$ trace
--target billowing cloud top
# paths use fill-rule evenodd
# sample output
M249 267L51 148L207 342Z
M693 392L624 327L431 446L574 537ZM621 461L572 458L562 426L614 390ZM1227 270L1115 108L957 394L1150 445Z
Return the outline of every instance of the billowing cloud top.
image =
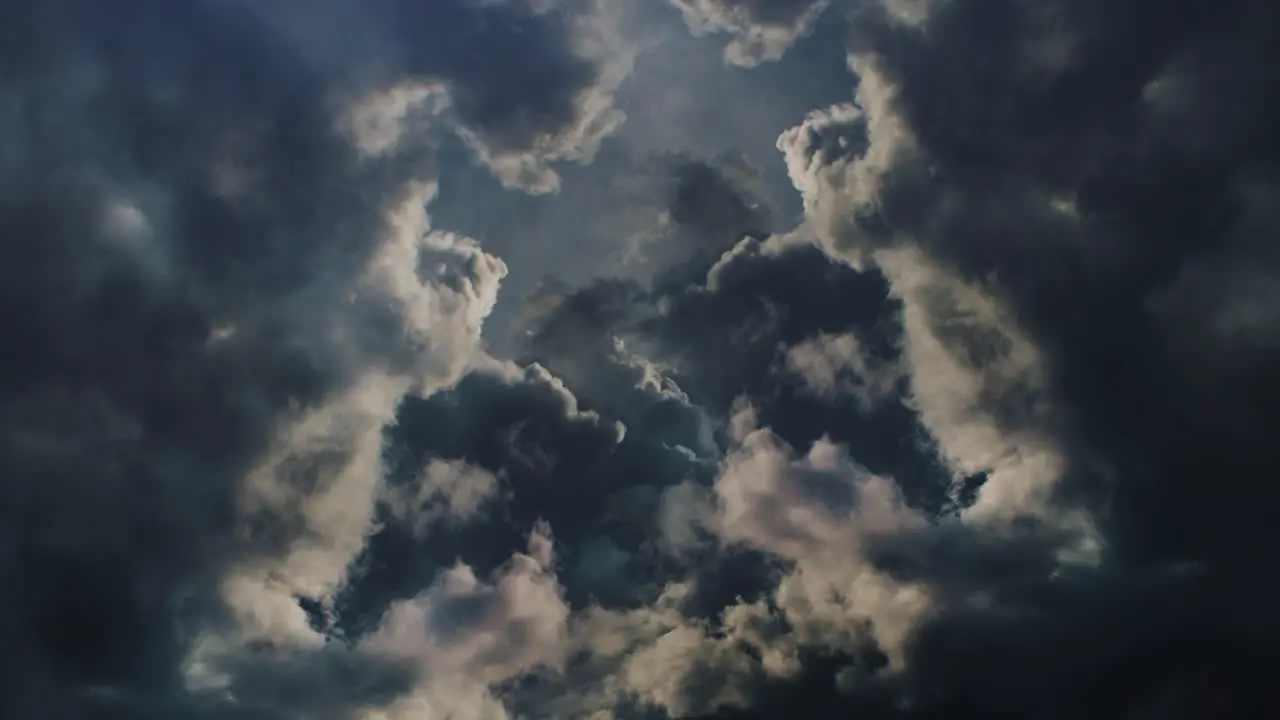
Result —
M1280 6L1266 0L313 0L13 0L0 6L0 565L0 718L442 720L838 717L913 718L1264 718L1275 703L1264 667L1276 640L1273 525L1280 403L1280 75ZM682 122L694 108L711 108L728 142ZM777 151L764 163L753 146L724 150L745 136ZM799 102L789 127L769 124Z

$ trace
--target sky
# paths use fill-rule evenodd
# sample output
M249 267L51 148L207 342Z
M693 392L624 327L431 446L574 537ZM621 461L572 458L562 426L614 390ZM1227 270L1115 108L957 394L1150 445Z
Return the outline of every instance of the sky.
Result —
M1265 0L11 0L0 4L0 687L2 720L342 720L1205 719L1267 717L1277 703L1268 661L1277 645L1280 353L1280 4Z

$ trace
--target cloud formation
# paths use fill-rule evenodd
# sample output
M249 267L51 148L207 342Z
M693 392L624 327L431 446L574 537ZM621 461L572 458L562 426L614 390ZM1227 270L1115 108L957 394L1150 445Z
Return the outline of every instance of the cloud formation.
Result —
M1171 309L1168 298L1183 292L1188 274L1230 285L1249 285L1236 261L1270 267L1267 243L1243 228L1256 228L1257 199L1276 160L1274 144L1254 128L1277 111L1274 88L1263 71L1271 52L1251 40L1254 27L1275 22L1275 13L1260 3L1180 3L1157 16L1149 4L946 2L912 26L869 4L855 19L849 63L860 79L856 102L816 112L779 141L820 243L834 257L883 272L903 306L903 350L913 402L943 457L959 476L985 472L986 483L965 515L982 526L1028 516L1073 535L1097 576L1066 582L1043 575L1044 599L1009 599L1009 612L1043 617L993 625L968 610L922 628L914 662L924 694L964 693L984 707L1040 716L1070 695L1078 709L1181 705L1185 717L1206 717L1213 702L1241 713L1253 696L1180 684L1184 676L1218 672L1191 659L1179 668L1135 670L1148 643L1190 643L1202 658L1221 652L1262 618L1239 603L1243 589L1257 581L1242 558L1274 542L1256 534L1246 506L1270 505L1269 491L1255 481L1273 452L1252 439L1275 411L1256 366L1270 355L1258 324L1250 341L1209 320L1227 300L1210 292ZM1055 639L1062 658L1086 655L1128 695L1123 701L1061 679L1076 672L1068 660L1050 662L1016 633L1034 633L1046 645L1072 627L1133 620L1134 607L1115 598L1118 586L1160 605L1195 596L1197 608L1142 621L1075 650ZM977 634L1019 660L974 678L929 661L939 642L955 643L954 667L977 667L992 660L964 660ZM1219 111L1224 81L1235 91L1251 88L1246 111ZM1159 602L1131 583L1162 583L1181 577ZM995 685L1019 676L1037 690L1013 697ZM1217 371L1196 358L1191 339L1213 349ZM1209 127L1194 142L1173 127ZM1174 90L1172 77L1198 77ZM1151 20L1143 39L1130 29ZM1198 567L1180 576L1173 567Z
M724 50L725 60L731 64L750 67L764 61L777 60L801 37L810 32L821 14L831 4L830 0L671 0L672 4L680 10L691 31L698 34L725 33L733 37Z
M578 138L601 70L572 47L570 19L513 5L381 3L373 10L332 2L304 18L282 4L128 2L111 6L71 1L8 4L0 20L11 37L0 64L5 90L3 186L4 289L3 491L6 643L2 714L19 717L157 716L354 717L417 687L420 659L358 646L340 651L313 628L298 598L321 601L339 591L374 526L386 428L404 395L429 394L453 383L470 363L507 266L466 238L431 228L425 209L437 182L429 135L395 132L372 145L346 121L369 102L400 103L392 119L410 116L399 95L407 87L442 88L461 128L478 139L487 160L499 152L553 160ZM492 33L506 65L476 65L439 50L448 22ZM352 12L362 19L352 38L376 38L379 55L334 68L315 55L344 47L327 33ZM535 83L505 76L515 69L538 69Z
M719 152L635 153L616 132L624 116L615 106L647 45L627 30L642 8L592 0L325 0L39 1L0 6L0 328L0 570L0 717L410 719L790 717L1265 717L1265 656L1276 638L1269 567L1277 421L1277 198L1280 10L1264 0L907 0L671 2L667 30L730 36L724 58L741 67L782 59L825 21L846 29L849 98L801 117L775 143L804 211L791 228L756 167ZM599 245L636 251L604 266L522 284L516 338L490 344L485 324L519 262L440 224L429 208L465 163L493 176L492 189L467 200L518 241L521 202L568 214L543 223L540 249L588 215ZM619 209L578 215L586 203Z

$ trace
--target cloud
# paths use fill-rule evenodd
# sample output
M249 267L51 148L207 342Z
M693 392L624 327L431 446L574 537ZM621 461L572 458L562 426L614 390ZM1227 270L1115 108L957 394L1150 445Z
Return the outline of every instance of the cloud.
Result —
M625 116L612 105L613 94L629 71L636 51L620 32L624 16L609 4L592 0L475 2L468 0L427 3L399 0L357 3L346 0L322 0L317 3L288 0L264 5L234 0L269 25L279 38L334 81L334 90L362 106L365 121L380 106L408 105L415 115L431 117L463 141L506 186L536 193L555 192L560 184L555 161L590 161L603 139L618 128ZM387 125L361 126L377 135Z
M340 591L372 532L383 473L384 434L405 395L429 395L453 384L472 362L506 265L464 237L432 228L425 210L437 183L430 138L411 132L415 87L442 88L455 121L489 157L524 153L536 164L586 149L603 107L596 61L578 52L573 17L504 5L379 3L365 11L350 3L325 3L303 21L296 4L126 2L110 9L69 1L8 5L0 14L15 38L0 60L5 93L3 182L5 379L0 408L6 515L1 561L11 581L0 594L7 633L1 715L81 718L93 714L282 717L298 712L343 718L392 702L419 682L403 658L365 647L342 650L327 644L298 598L324 605ZM439 52L444 39L498 52L503 63L481 66ZM347 65L320 58L328 47L341 55L371 39L379 52ZM376 133L348 121L382 102ZM352 17L350 47L333 35ZM511 76L540 66L536 85ZM475 33L439 32L446 21Z
M869 355L855 334L847 333L838 335L820 334L786 350L785 360L787 369L802 379L810 390L823 395L850 394L856 397L863 407L869 409L893 394L900 375L897 368Z
M487 583L478 579L471 568L460 564L446 571L431 587L411 600L392 604L378 629L361 642L362 647L376 648L380 654L405 658L419 667L426 677L415 694L397 699L384 716L392 719L439 715L467 718L506 718L502 704L488 689L541 666L554 666L560 663L567 630L568 610L551 567L554 557L547 527L538 527L531 533L526 552L514 555Z
M824 332L845 332L883 312L883 289L793 239L735 241L733 235L752 225L758 212L731 194L706 166L686 172L677 166L677 183L706 182L710 188L689 188L669 196L678 205L691 196L724 198L722 203L690 203L677 214L690 245L718 252L693 252L649 283L605 280L580 289L551 285L531 299L529 357L521 367L502 363L474 371L452 389L405 403L390 434L391 482L415 493L422 466L468 467L499 479L493 502L466 523L437 525L425 539L390 523L373 536L335 610L341 632L355 639L377 630L359 619L379 616L376 608L408 599L456 557L465 557L478 574L498 571L522 529L546 519L557 529L560 564L557 576L570 609L571 662L562 670L542 669L503 696L515 713L579 715L611 710L624 716L656 707L682 717L755 702L761 685L798 675L810 651L785 629L789 619L767 603L779 581L776 563L798 560L766 542L748 543L721 536L715 513L717 478L735 441L722 419L740 393L757 397L796 442L811 445L815 427L787 417L844 418L844 435L869 448L879 444L874 437L857 438L866 409L801 391L782 370L786 347ZM873 461L904 468L905 479L937 472L883 450ZM911 412L901 404L887 404L872 415L911 431ZM618 626L644 621L630 641L614 651L599 649ZM806 644L863 652L865 631L852 631L858 642L819 644L814 620ZM865 327L868 343L892 353L885 327ZM824 312L857 300L868 302L863 315ZM809 592L794 578L788 597ZM737 328L727 333L707 332L716 325Z
M715 484L716 512L713 520L716 534L728 543L743 543L787 561L792 567L773 591L774 601L792 629L794 643L854 651L864 640L858 635L869 628L880 650L897 657L915 621L928 609L928 596L915 586L893 582L866 560L863 546L878 535L893 535L921 528L926 520L907 505L893 480L876 476L853 463L838 446L820 439L804 458L793 458L791 449L766 429L757 428L754 410L741 407L732 420L736 447L728 453Z
M407 523L419 535L426 534L434 523L464 522L477 514L485 503L492 499L497 490L498 480L494 473L468 465L464 462L433 459L428 461L413 485L397 487L390 491L385 501L389 512L397 521Z
M0 716L65 718L602 718L834 716L908 717L1264 716L1263 656L1276 637L1265 567L1277 548L1270 522L1276 405L1276 110L1273 3L972 0L676 4L693 32L728 34L731 63L774 61L825 21L846 29L852 97L797 118L776 145L805 211L799 226L781 232L767 167L686 146L650 155L602 144L623 119L613 102L644 43L627 36L639 8L589 0L187 2L55 0L0 8L11 41L0 50L0 414L0 631ZM459 165L475 162L502 202L455 187L453 200L496 215L608 173L583 169L599 153L623 171L572 200L624 207L556 221L640 252L604 269L568 268L526 298L519 344L487 345L485 329L507 275L527 268L429 214Z
M1212 315L1235 303L1206 288L1179 313L1166 304L1192 273L1202 281L1256 288L1234 261L1247 256L1259 268L1270 267L1270 253L1240 235L1257 227L1257 174L1275 163L1274 148L1252 129L1277 108L1256 72L1270 54L1244 28L1275 19L1261 3L1182 4L1140 41L1123 28L1150 15L1147 4L936 2L913 24L869 6L854 19L849 63L860 81L856 102L817 111L778 141L820 244L833 258L883 272L903 308L903 353L914 403L941 456L959 477L982 473L985 483L960 518L982 538L1018 538L989 546L1006 563L1037 546L1035 539L1007 534L1016 527L1054 528L1057 563L1095 568L1011 581L978 574L1003 611L958 608L922 624L906 665L922 675L916 690L939 708L958 697L992 711L1037 714L1062 701L1084 713L1107 706L1103 696L1061 680L1077 672L1043 656L1036 646L1058 646L1062 658L1095 657L1135 708L1172 692L1188 705L1182 716L1200 716L1205 687L1175 689L1186 668L1132 672L1133 654L1156 643L1191 643L1209 653L1240 630L1224 618L1255 628L1262 617L1243 609L1236 590L1256 581L1243 556L1274 541L1251 529L1217 536L1209 527L1254 525L1241 502L1271 504L1253 469L1269 466L1273 454L1252 439L1277 407L1197 363L1192 334L1234 372L1264 383L1250 368L1267 356L1265 323L1223 335ZM1212 110L1219 91L1169 80L1183 72L1229 76L1262 92L1240 115ZM1133 622L1134 607L1187 597L1209 604L1063 645L1083 625ZM980 664L984 643L1019 659L989 677L956 672ZM1181 123L1222 122L1193 142L1167 122L1175 104ZM1011 676L1038 689L1010 697L1001 690ZM941 564L922 575L935 588L952 584ZM1162 583L1164 601L1134 587ZM1233 489L1208 495L1209 475ZM1186 562L1209 574L1171 572ZM953 643L944 662L938 642Z
M697 34L724 33L732 35L732 39L724 51L725 60L735 65L751 67L761 62L778 60L798 39L809 33L822 13L830 4L830 0L671 0L672 4L680 10L690 30Z

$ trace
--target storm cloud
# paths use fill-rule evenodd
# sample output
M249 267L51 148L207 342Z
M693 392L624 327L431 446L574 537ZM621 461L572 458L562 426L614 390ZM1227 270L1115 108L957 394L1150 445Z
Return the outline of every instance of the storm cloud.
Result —
M1276 638L1274 427L1280 426L1280 253L1278 7L1263 0L759 0L641 4L578 0L17 1L0 7L0 588L0 716L19 718L331 718L335 720L845 716L920 718L1255 717L1274 704L1263 670ZM846 66L812 70L843 78L845 99L810 111L777 137L777 168L698 146L696 133L657 153L652 139L683 137L655 111L627 120L614 99L685 92L638 77L663 32L693 33L715 58L689 75L763 73L805 50L823 30L844 38ZM445 194L448 217L474 219L475 239L441 223L432 207ZM510 276L516 289L500 328L485 327ZM799 217L774 197L779 181L795 186ZM537 215L537 237L521 248L525 218ZM490 180L452 185L470 166Z
M81 2L9 3L3 11L3 166L4 468L4 715L12 717L235 715L347 717L412 690L421 674L403 653L327 647L296 601L335 593L370 532L382 465L382 431L405 394L430 393L453 382L469 363L506 266L467 238L432 229L425 211L437 181L429 133L394 133L379 146L348 118L413 86L437 87L489 160L499 151L543 159L561 156L585 116L601 70L572 49L569 19L506 5L385 3L364 16L382 54L364 67L326 67L275 27L286 7L216 2L139 2L105 5ZM485 27L510 61L485 69L438 50L446 22ZM540 67L536 84L502 76L512 67ZM356 7L333 3L318 14L326 22Z

